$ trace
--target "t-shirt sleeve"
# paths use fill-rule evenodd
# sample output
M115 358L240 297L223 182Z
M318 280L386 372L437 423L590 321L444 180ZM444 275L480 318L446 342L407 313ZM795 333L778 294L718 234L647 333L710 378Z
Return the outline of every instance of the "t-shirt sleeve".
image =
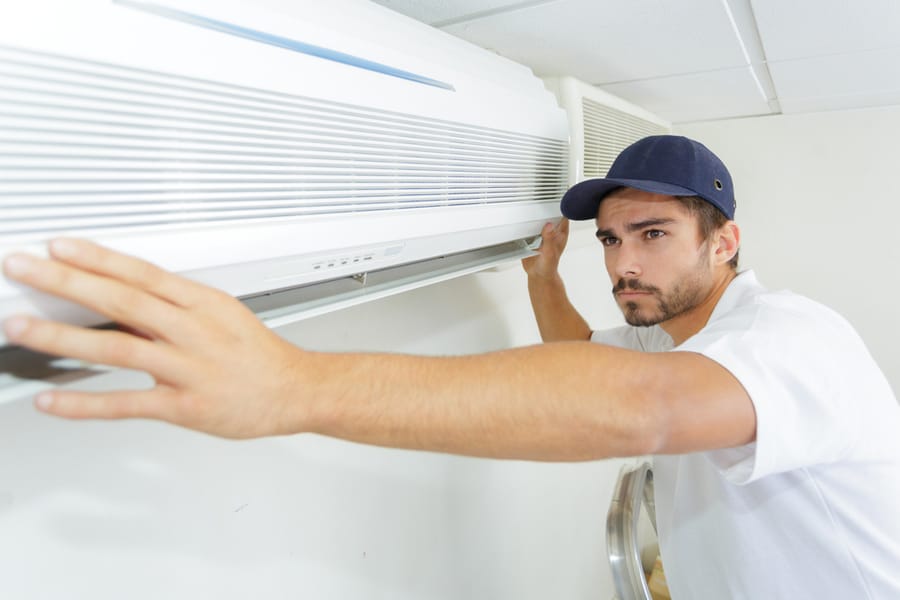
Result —
M594 342L638 351L655 352L667 351L672 349L672 338L658 326L648 327L635 327L626 325L606 330L596 330L592 332L591 341Z
M637 343L637 338L631 327L624 326L602 330L593 330L590 340L593 342L617 347L621 348L636 349Z
M753 443L739 447L707 452L708 457L727 479L737 484L748 483L769 474L836 461L844 457L859 435L859 406L854 406L852 384L853 353L861 343L855 333L840 317L813 303L802 309L778 309L762 303L742 307L710 324L675 350L700 353L722 365L742 384L754 405L757 422L756 438Z

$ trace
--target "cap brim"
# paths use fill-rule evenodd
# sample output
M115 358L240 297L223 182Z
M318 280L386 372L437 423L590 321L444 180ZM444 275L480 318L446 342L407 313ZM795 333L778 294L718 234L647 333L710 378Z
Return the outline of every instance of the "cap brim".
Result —
M572 220L587 220L596 218L600 202L611 191L620 187L627 187L653 193L675 196L694 196L696 192L684 187L661 182L641 180L606 178L584 180L570 188L563 196L560 207L563 215Z

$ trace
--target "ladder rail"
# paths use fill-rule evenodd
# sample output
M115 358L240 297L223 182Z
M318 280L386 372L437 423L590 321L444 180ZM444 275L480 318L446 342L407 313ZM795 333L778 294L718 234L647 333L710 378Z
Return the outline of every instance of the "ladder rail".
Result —
M656 531L655 503L653 497L653 482L652 467L648 461L635 465L624 465L620 472L607 515L607 540L610 565L618 600L653 600L643 572L638 534L638 522L642 502Z

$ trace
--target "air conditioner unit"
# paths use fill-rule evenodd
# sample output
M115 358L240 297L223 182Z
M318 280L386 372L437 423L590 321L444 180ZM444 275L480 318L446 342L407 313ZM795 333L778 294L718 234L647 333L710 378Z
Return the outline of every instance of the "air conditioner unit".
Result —
M671 123L636 105L572 77L551 77L544 80L547 87L555 93L561 106L566 110L569 120L571 148L568 176L569 186L586 179L605 176L614 159L625 147L645 136L670 133Z
M21 249L41 253L47 240L60 235L88 237L254 302L275 323L466 272L524 255L545 222L558 217L558 201L566 187L568 130L565 113L531 70L367 1L189 0L31 0L6 6L0 25L0 256ZM0 279L0 319L17 312L42 314L82 324L98 324L98 316ZM287 309L270 294L282 291L313 310Z

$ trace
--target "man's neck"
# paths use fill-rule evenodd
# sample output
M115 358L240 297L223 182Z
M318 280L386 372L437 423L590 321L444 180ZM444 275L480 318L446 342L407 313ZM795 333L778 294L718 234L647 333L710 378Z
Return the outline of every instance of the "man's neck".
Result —
M690 310L672 319L660 324L661 328L671 337L676 347L698 332L706 325L711 315L728 286L737 274L733 270L729 269L716 278L715 282L703 300Z

